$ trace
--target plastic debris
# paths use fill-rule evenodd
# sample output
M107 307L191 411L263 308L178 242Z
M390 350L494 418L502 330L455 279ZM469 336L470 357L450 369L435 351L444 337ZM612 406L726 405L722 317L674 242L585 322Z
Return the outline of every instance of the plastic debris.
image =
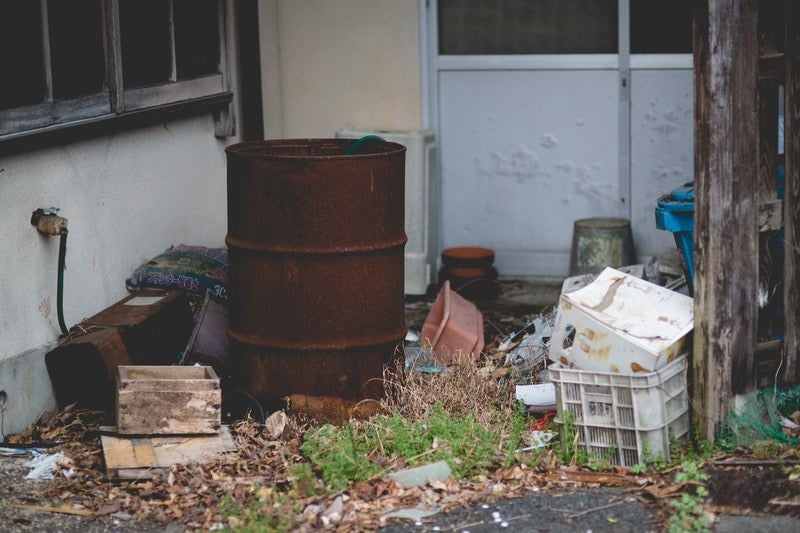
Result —
M340 521L341 521L343 510L343 500L342 496L338 496L324 512L320 516L323 525L327 527Z
M46 480L53 479L54 474L59 465L59 462L64 456L63 452L56 452L58 453L47 455L38 455L23 465L31 470L25 477L25 479L42 479Z
M452 472L446 460L433 463L418 467L406 469L401 471L389 474L390 479L394 480L403 487L422 486L426 485L429 481L445 481L451 476Z
M615 269L608 267L590 284L579 290L561 295L558 312L551 339L550 359L565 365L596 372L623 372L648 373L664 367L685 351L689 334L693 328L693 302L692 298L645 281Z
M544 448L549 446L558 435L556 432L539 430L535 430L530 433L529 440L530 445L519 450L521 452Z
M545 412L555 410L556 406L556 391L554 383L543 383L531 385L516 385L515 398L529 407L529 411L538 412Z
M424 347L405 347L405 368L406 372L414 371L426 373L439 374L445 372L447 368L445 364L440 361L433 353L429 345Z
M441 508L437 507L432 509L425 509L418 507L411 508L406 508L393 511L384 515L387 518L394 518L412 520L418 521L424 518L432 516L440 512Z
M555 320L556 311L554 309L547 313L537 316L526 324L520 331L510 334L501 341L498 347L498 351L506 353L504 364L505 367L513 366L517 368L521 376L528 376L535 370L544 366L544 362L549 350L551 331L551 326Z

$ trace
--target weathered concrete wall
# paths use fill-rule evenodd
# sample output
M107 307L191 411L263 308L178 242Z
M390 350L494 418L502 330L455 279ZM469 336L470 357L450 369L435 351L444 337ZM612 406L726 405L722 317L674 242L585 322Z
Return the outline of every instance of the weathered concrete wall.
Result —
M223 247L226 228L226 169L224 147L235 138L222 141L214 137L213 117L209 114L133 131L0 158L0 296L0 391L5 391L8 398L4 416L5 433L19 431L44 409L53 405L42 357L60 335L57 317L57 270L59 238L41 236L29 222L35 208L55 206L69 220L64 291L64 315L68 328L125 296L125 280L139 264L177 243Z
M260 0L259 6L265 129L265 137L332 137L338 129L352 126L372 129L415 130L421 127L420 46L418 0Z

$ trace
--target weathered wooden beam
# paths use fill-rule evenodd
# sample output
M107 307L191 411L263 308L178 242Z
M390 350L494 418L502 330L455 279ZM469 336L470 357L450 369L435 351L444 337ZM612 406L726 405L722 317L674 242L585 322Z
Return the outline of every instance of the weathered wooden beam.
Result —
M778 134L778 81L762 78L758 83L759 115L758 123L759 143L759 170L758 174L759 188L759 201L769 201L777 198L777 156Z
M699 436L714 440L728 417L734 387L742 387L751 376L756 339L758 308L756 298L758 263L758 123L758 39L757 34L758 4L756 0L703 0L696 3L694 31L695 119L695 321L693 375L693 403Z
M783 46L782 0L761 0L759 3L758 24L759 70L758 93L759 171L759 197L763 202L777 198L776 162L778 150L778 107L779 83L783 78L783 58L778 49Z
M784 138L785 154L784 215L784 286L785 348L786 362L784 380L796 383L800 378L798 367L798 351L800 347L800 282L797 275L797 269L800 264L800 216L798 212L800 196L800 2L789 0L786 4L786 57Z

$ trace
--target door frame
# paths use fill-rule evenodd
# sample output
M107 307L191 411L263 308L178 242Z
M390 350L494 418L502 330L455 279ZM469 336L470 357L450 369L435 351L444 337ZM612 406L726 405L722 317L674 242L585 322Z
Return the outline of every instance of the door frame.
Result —
M619 151L619 217L632 218L631 143L631 71L643 69L668 70L684 70L693 68L693 54L630 54L630 0L618 0L618 54L509 55L438 55L438 0L419 0L421 84L422 103L421 107L423 127L433 131L441 143L441 135L439 107L439 73L443 71L476 70L618 70L619 104L618 137ZM441 176L441 160L439 166L437 175ZM439 227L443 228L444 220L439 220Z

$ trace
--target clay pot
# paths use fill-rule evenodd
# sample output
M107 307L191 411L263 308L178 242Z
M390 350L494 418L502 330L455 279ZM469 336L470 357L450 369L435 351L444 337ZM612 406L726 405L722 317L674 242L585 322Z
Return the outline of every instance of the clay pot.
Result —
M442 262L445 268L477 268L484 269L492 267L496 255L492 249L481 247L454 247L446 249L442 252Z
M492 266L495 255L493 250L481 247L456 247L445 249L442 253L442 260L443 266L439 273L439 283L449 281L452 288L461 295L471 300L481 300L490 299L497 296L498 288L496 281L498 274L497 270Z

